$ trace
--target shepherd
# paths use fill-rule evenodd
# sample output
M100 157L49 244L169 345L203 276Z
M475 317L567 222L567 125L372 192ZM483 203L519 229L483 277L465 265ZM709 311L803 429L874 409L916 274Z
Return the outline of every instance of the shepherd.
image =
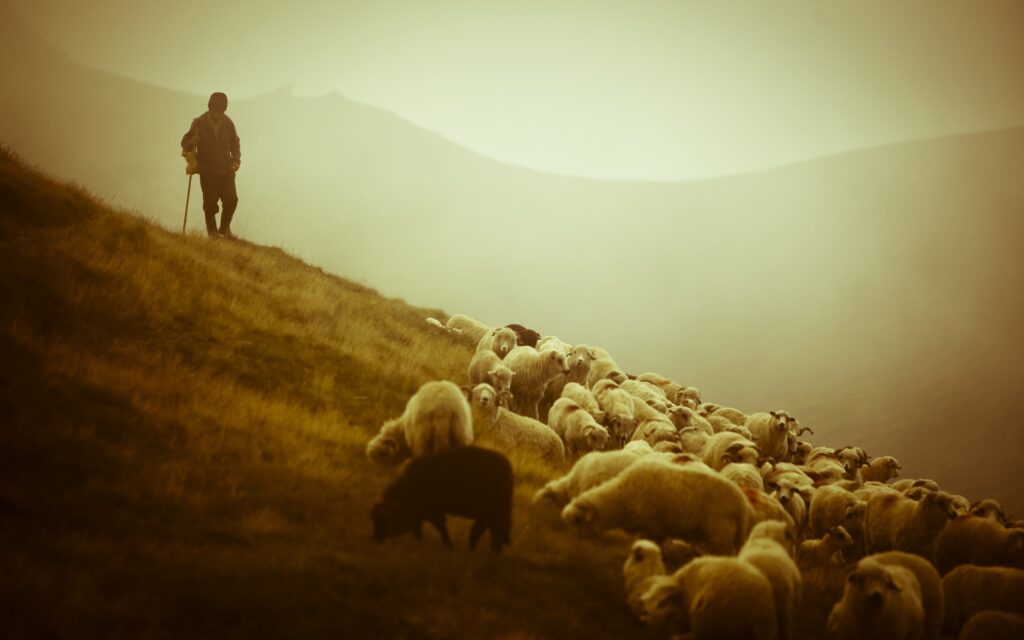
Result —
M220 238L235 239L230 226L238 201L235 183L235 175L240 165L240 143L234 123L226 114L228 99L224 93L215 92L209 98L207 111L193 120L190 128L181 140L182 152L189 164L187 171L200 174L200 184L203 196L203 207L208 235L213 239ZM218 202L222 205L219 230L216 219L219 207Z

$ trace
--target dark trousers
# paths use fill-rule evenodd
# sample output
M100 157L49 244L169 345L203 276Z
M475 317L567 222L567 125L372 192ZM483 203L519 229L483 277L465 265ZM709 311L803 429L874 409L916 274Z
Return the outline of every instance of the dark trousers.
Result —
M217 233L217 225L215 217L218 211L218 201L222 202L223 208L220 225L220 231L230 230L230 224L238 202L235 184L235 175L231 173L222 175L200 174L200 183L203 195L203 207L208 233L213 234Z

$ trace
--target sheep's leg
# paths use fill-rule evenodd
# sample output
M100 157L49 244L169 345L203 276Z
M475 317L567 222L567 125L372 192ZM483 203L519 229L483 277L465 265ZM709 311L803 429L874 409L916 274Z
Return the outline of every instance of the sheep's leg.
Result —
M446 525L446 516L442 514L429 520L438 532L444 545L449 548L453 547Z
M469 537L469 549L473 550L476 546L485 531L488 527L484 522L478 519L473 522ZM494 539L493 532L492 534L492 545Z

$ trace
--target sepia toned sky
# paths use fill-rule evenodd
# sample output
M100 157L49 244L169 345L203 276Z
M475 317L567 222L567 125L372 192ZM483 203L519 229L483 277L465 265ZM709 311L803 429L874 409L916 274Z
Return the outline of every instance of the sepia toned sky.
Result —
M347 2L316 0L291 3L247 1L9 0L36 30L78 62L159 85L201 94L221 89L237 100L289 85L300 95L340 92L350 98L380 106L488 156L549 172L627 179L691 179L760 169L842 151L902 141L1024 124L1024 3L1011 1L961 2L861 2L854 6L820 2L518 1Z

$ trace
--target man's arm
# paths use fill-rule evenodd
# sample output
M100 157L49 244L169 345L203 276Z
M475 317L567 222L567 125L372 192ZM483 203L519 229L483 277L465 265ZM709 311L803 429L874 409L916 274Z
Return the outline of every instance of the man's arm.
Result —
M234 125L232 121L231 131L232 135L231 144L231 155L236 171L240 163L241 156L240 151L240 140Z
M195 148L196 120L193 120L189 130L182 136L181 145L183 151L190 151Z

